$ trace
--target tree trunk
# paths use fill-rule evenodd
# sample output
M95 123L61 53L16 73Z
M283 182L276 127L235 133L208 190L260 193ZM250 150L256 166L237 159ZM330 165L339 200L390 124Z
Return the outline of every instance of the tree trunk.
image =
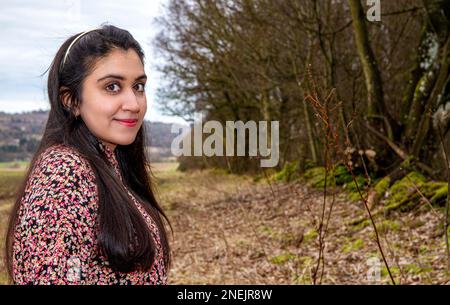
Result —
M412 154L415 156L419 156L422 145L430 129L430 121L432 117L432 110L438 106L439 98L443 91L449 74L449 52L450 36L448 36L445 45L441 51L442 57L439 69L439 74L436 81L435 85L427 102L424 114L422 115L421 119L416 135L412 149Z
M370 44L369 37L366 24L364 11L362 6L360 0L348 0L351 10L355 40L365 79L365 84L367 92L368 98L367 104L369 117L372 116L386 115L383 102L383 97L382 82L378 65Z
M450 41L449 28L450 23L447 17L449 13L449 8L445 1L441 0L424 0L426 14L425 17L426 26L429 28L428 37L432 37L434 41L428 43L428 48L438 48L434 51L436 55L433 58L433 53L429 53L426 64L430 65L430 71L426 71L423 77L436 78L432 85L429 83L429 96L424 96L424 105L423 109L416 109L417 113L411 113L416 117L420 117L420 121L417 126L410 127L410 133L414 133L414 140L411 149L411 153L418 158L424 142L430 130L430 122L432 118L432 114L437 107L447 82L449 74ZM421 81L417 85L416 92L423 89Z

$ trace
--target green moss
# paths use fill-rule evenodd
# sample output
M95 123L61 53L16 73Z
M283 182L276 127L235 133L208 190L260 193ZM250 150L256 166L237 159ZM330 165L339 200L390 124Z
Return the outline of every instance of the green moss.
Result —
M292 274L292 283L295 284L303 284L303 285L312 283L311 274L313 273L309 272L308 272L314 263L315 261L312 257L308 256L302 256L295 258L298 262L298 272Z
M420 188L426 181L425 177L421 174L417 172L413 171L404 177L393 184L390 188L388 192L389 196L386 201L386 211L394 210L398 209L401 211L406 211L408 210L417 203L420 196L415 187Z
M323 188L325 183L325 168L323 167L316 167L306 170L303 176L308 184L309 185L316 188ZM331 186L331 180L327 178L327 186Z
M334 168L328 171L327 180L327 187L331 187L333 185L344 185L352 183L353 179L351 174L344 165L340 164L336 164ZM325 174L326 172L324 167L314 167L306 170L303 176L309 185L316 188L323 188L325 183Z
M438 202L442 200L447 198L448 191L448 187L446 185L445 187L438 189L432 197L430 198L430 202L433 204Z
M317 165L316 163L309 159L308 158L305 162L304 168L305 170L316 167Z
M308 266L309 265L313 262L313 258L309 256L300 256L302 257L298 257L299 262L304 266Z
M354 231L359 231L370 225L371 225L371 223L370 219L364 219L364 220L353 226L352 229Z
M385 208L386 212L393 210L408 211L413 207L421 200L424 195L433 205L443 205L446 201L448 190L448 186L447 182L437 181L426 181L425 177L417 172L411 172L406 176L392 185L388 192L389 196L386 202ZM416 190L419 189L420 193Z
M289 261L289 260L293 260L297 258L298 257L294 254L289 252L287 253L283 253L279 255L272 257L270 260L273 264L280 265L285 263Z
M352 178L352 181L344 185L344 189L348 192L349 196L349 199L353 201L360 201L361 199L360 191L363 197L367 196L367 190L365 190L366 178L360 175L355 177L356 182L358 186L358 188L356 185L354 180ZM358 190L359 187L359 191Z
M317 230L315 229L312 229L308 230L308 232L304 234L304 241L307 242L311 240L313 240L317 238L318 234Z
M400 274L400 269L398 267L394 266L389 266L391 273L395 280L395 276ZM381 276L384 277L389 277L389 274L387 269L385 265L382 265L381 270Z
M419 249L419 253L422 254L423 254L429 251L428 247L425 245L420 245Z
M421 185L420 189L424 196L428 197L426 198L431 198L437 190L441 189L447 186L447 182L437 181L429 181Z
M297 245L297 242L298 244L300 240L299 238L299 234L295 234L294 232L279 232L275 231L271 228L266 225L261 225L263 226L258 227L258 231L260 232L272 240L273 240L279 243L283 246Z
M357 251L363 247L364 246L364 242L362 239L358 239L353 242L349 242L349 243L343 245L341 249L344 253L352 252Z
M390 182L391 181L390 177L386 176L385 177L379 180L375 185L375 191L380 195L384 194L389 188Z
M411 166L411 162L413 159L413 157L411 156L407 156L407 158L399 165L404 168L409 168Z
M380 224L377 224L377 229L379 233L386 233L389 231L399 231L402 225L400 221L383 220Z
M296 161L294 162L286 162L284 165L282 170L278 172L273 175L273 180L287 182L292 181L299 178L298 169L298 162Z
M365 221L366 219L366 217L364 216L362 217L356 218L351 220L347 222L346 223L347 226L355 226Z
M437 181L428 181L421 186L420 189L424 196L429 199L429 201L433 204L441 204L445 203L447 197L448 189L448 184L447 182Z
M353 181L352 175L351 174L344 165L337 165L334 171L335 181L336 179L336 185L343 185L347 183L349 183Z

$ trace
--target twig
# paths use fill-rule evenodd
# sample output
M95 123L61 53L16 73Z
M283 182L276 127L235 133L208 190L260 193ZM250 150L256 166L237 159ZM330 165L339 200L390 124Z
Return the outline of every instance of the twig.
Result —
M329 101L333 96L334 90L332 90L325 100L325 106L319 101L314 80L313 80L310 68L309 66L308 73L313 89L313 92L305 97L305 100L309 101L316 113L316 117L320 118L323 124L322 128L324 132L326 144L325 147L325 160L327 163L330 151L327 149L330 147L334 147L337 153L343 157L342 159L352 176L353 181L356 186L361 199L363 202L372 224L375 234L377 244L385 265L389 274L391 280L394 285L396 284L392 274L381 244L377 228L372 215L368 206L367 200L362 194L351 165L345 160L345 156L339 148L338 132L333 132L333 126L327 112L327 105ZM317 262L317 266L313 274L313 282L316 283L316 277L319 265L322 260L323 264L323 238L321 229L323 224L323 212L322 217L319 227L319 256ZM328 171L327 165L325 169L324 202L323 211L325 207L326 193L326 186ZM345 140L349 143L349 137ZM323 274L323 268L322 270L322 276Z
M377 244L382 257L385 265L389 274L391 280L394 285L396 285L395 281L393 277L387 261L382 248L377 228L372 215L369 207L367 203L367 199L363 196L358 184L356 180L356 178L350 166L350 172L352 176L354 182L356 186L361 199L363 202L370 219L374 230Z

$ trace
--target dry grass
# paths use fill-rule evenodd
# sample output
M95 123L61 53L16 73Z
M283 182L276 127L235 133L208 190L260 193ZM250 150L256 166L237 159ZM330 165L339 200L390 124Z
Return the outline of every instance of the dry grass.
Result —
M175 232L171 241L174 261L169 274L169 284L311 284L311 272L318 255L317 229L321 213L322 192L309 188L300 182L292 184L279 183L272 186L274 194L264 181L256 184L251 177L231 175L219 170L208 170L185 173L177 172L175 162L153 165L161 202L171 221ZM447 283L450 277L446 273L444 240L439 218L423 205L410 212L391 216L390 220L380 216L376 221L380 228L382 241L387 250L386 239L390 246L387 255L397 282L404 284L425 283ZM343 194L339 194L329 226L324 252L325 264L323 283L356 284L370 283L367 278L368 267L367 259L379 256L370 225L350 225L348 221L365 216L364 208L360 203L348 201ZM0 231L3 243L7 217L12 203L12 198L0 200ZM387 274L381 265L381 283L390 283ZM0 278L0 283L5 283L4 273Z
M160 185L162 200L174 227L174 238L172 242L174 260L169 279L171 284L312 284L311 271L317 258L318 248L317 227L320 220L322 193L307 187L302 183L273 185L274 195L265 183L254 183L250 178L227 175L213 171L199 171L190 173L161 174ZM439 230L439 219L427 209L419 208L407 214L395 215L393 219L378 218L383 246L389 248L387 255L398 283L406 284L423 283L446 283L449 279L445 269L445 257L442 234ZM349 221L365 216L365 209L360 203L348 201L345 195L340 194L336 202L334 216L331 220L324 251L325 267L323 283L334 284L352 284L391 283L382 263L370 225L352 226ZM368 260L373 257L380 259L381 280L377 282L369 281L367 274L369 270Z

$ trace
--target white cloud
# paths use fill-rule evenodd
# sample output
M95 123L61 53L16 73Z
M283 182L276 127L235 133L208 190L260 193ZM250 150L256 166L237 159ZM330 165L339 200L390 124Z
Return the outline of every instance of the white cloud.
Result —
M28 99L19 100L15 99L14 100L4 99L0 100L0 111L2 111L8 113L14 113L26 111L41 110L49 110L49 106L48 102L41 100L34 100L32 98Z

